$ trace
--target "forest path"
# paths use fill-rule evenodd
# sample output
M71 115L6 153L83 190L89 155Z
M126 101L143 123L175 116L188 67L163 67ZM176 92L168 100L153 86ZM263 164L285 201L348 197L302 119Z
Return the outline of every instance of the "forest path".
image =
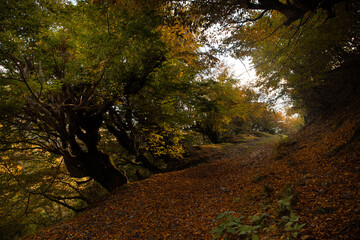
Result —
M200 239L212 239L210 232L219 224L215 219L223 211L235 211L234 216L252 216L261 214L266 217L266 227L259 230L260 239L282 239L292 234L284 228L279 208L279 201L291 197L291 211L300 217L299 224L306 224L300 231L299 239L359 239L360 228L360 109L357 104L351 109L346 107L336 114L324 119L320 118L310 124L275 148L276 138L270 138L239 144L229 144L209 145L194 147L192 157L208 163L178 171L154 175L148 179L132 183L118 189L98 205L71 219L39 232L27 239L138 239L142 240L155 239ZM272 227L270 231L265 231Z
M210 145L198 148L206 150L219 148L220 152L210 151L211 162L183 170L161 174L154 175L148 179L142 181L131 183L119 189L109 196L104 202L74 218L38 233L34 239L177 239L210 239L214 236L209 233L218 224L215 220L219 213L229 210L234 210L234 205L238 205L241 200L245 202L257 195L258 189L252 187L254 178L266 159L270 156L273 143L277 138L270 139L268 138L248 143L235 144Z

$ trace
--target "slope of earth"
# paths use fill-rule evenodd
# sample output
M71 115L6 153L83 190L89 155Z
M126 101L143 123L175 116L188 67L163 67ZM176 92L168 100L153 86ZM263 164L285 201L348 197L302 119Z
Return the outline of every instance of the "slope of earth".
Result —
M318 239L359 239L360 233L360 107L360 102L358 101L351 106L341 108L331 114L318 119L306 127L298 134L277 149L277 160L268 171L276 172L279 179L271 181L275 185L279 182L287 182L293 185L298 196L297 211L306 225L303 229ZM278 171L286 165L282 172Z
M301 229L299 239L357 239L360 234L360 159L360 109L355 110L345 109L337 115L343 117L329 116L327 120L319 119L306 127L297 136L288 139L275 148L274 143L254 142L247 144L212 146L210 148L222 148L219 153L216 149L211 162L180 171L154 175L149 179L129 184L111 194L105 201L74 218L27 237L29 239L212 239L213 235L208 233L219 224L215 219L220 212L233 211L240 215L248 216L264 213L269 226L279 220L278 200L283 198L286 189L291 189L293 195L292 210L301 217L300 222L307 224ZM257 230L261 239L282 239L289 235L286 231L275 228L270 231Z

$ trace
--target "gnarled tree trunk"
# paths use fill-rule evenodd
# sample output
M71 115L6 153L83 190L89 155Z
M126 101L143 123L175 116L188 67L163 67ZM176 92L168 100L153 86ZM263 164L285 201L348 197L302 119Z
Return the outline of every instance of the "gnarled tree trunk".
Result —
M82 177L90 177L100 184L105 188L110 191L111 191L118 187L127 183L127 179L125 175L114 166L111 162L108 155L103 153L97 152L99 153L91 153L93 154L86 153L79 156L72 156L69 154L64 154L64 161L67 168L69 172L71 177L81 178Z

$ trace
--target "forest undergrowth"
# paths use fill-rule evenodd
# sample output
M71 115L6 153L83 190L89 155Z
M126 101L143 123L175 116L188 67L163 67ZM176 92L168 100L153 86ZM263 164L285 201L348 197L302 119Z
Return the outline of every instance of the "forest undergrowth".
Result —
M214 234L209 233L220 224L216 219L219 214L228 211L233 211L234 217L245 216L244 222L251 216L266 216L266 223L255 230L260 239L291 239L289 231L276 224L282 221L278 203L286 196L286 192L291 191L291 212L299 217L298 222L303 225L298 231L297 238L302 240L321 239L357 239L360 233L360 110L355 106L341 109L335 114L315 120L306 126L296 135L280 141L255 141L248 143L213 145L196 147L194 151L200 157L207 158L209 162L183 170L154 175L148 179L131 183L116 190L102 202L73 218L29 236L24 239L212 239ZM244 239L229 235L230 239Z

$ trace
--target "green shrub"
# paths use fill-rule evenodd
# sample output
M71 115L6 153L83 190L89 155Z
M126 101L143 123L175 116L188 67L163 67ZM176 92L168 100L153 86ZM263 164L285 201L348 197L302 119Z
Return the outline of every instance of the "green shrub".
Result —
M232 216L237 213L229 210L218 215L217 220L221 223L209 233L215 234L214 239L222 237L227 240L229 236L239 236L241 239L252 240L260 239L260 233L271 232L280 231L282 239L297 239L299 232L306 224L299 224L300 216L297 216L291 208L294 196L295 195L291 187L287 187L282 198L278 202L277 212L279 217L271 221L268 214L264 213L258 214L248 217L243 216L237 217ZM267 205L261 204L263 210L267 210L269 206Z

